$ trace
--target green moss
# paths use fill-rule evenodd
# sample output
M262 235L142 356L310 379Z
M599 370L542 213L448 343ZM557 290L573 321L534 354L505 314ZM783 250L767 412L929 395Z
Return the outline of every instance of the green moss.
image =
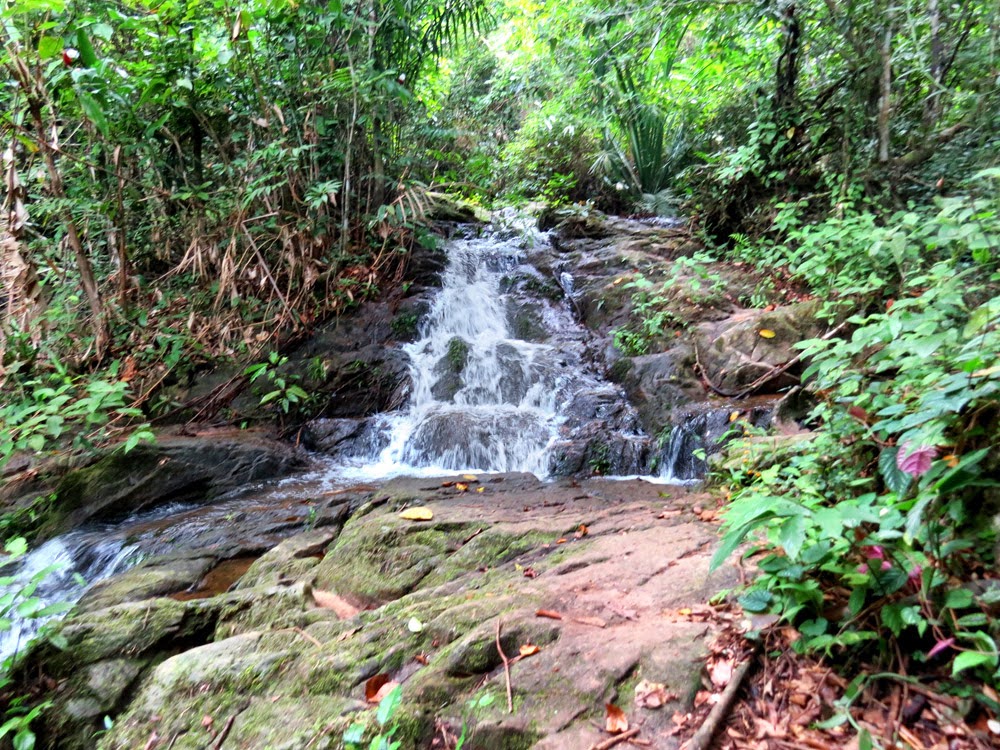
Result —
M454 337L448 342L447 359L452 372L458 374L462 372L467 364L469 352L469 346L461 337Z

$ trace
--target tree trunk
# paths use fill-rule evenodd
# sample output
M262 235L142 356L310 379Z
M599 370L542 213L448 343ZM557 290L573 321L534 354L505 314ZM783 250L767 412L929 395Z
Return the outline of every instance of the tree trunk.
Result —
M12 61L9 67L25 94L29 112L48 173L51 193L65 205L66 195L61 175L54 156L58 149L57 132L54 125L51 142L46 136L42 110L45 96L43 84L32 75L24 61L14 50L8 48ZM80 278L91 312L91 322L97 359L103 358L109 341L103 306L98 285L89 258L86 253L72 213L65 208L63 214L66 230L67 241L74 254Z
M882 62L882 71L880 85L880 95L878 119L878 162L882 164L888 163L889 157L891 98L891 48L893 32L891 25L886 29L880 51Z
M931 50L930 74L931 86L929 93L924 105L923 124L927 131L931 131L935 126L940 116L944 66L943 49L940 34L940 13L938 0L927 0L927 12L931 36L930 40Z

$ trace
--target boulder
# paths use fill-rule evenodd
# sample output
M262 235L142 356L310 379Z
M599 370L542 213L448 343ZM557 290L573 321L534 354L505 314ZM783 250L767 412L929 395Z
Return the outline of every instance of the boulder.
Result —
M57 467L41 484L36 477L27 477L23 486L16 477L7 488L8 502L17 504L20 496L32 498L43 492L54 492L55 496L37 535L40 540L76 528L90 521L116 519L170 502L207 502L228 491L262 479L284 476L303 462L292 446L253 432L227 430L207 433L194 437L180 435L160 437L156 443L139 445L131 451L111 450L86 467L68 469ZM39 473L46 475L44 466Z
M694 372L694 354L691 345L682 342L665 352L621 359L613 366L609 374L623 386L630 402L634 405L643 428L651 435L658 435L673 422L673 414L677 408L705 397L705 391Z
M793 346L803 340L815 337L821 333L822 327L817 318L821 303L817 300L778 308L770 311L756 310L744 310L718 323L705 323L698 327L695 344L698 360L704 374L717 390L726 395L736 395L751 387L754 392L773 393L798 381L790 371L776 374L775 370L795 358L799 352Z

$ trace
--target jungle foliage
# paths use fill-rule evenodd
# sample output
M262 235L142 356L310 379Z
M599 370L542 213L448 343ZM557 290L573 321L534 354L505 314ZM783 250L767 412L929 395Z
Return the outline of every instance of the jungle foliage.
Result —
M812 440L779 457L749 454L748 470L726 478L734 487L723 554L753 538L764 575L744 599L746 609L771 609L802 630L802 645L846 656L874 653L898 669L907 653L928 667L998 681L998 650L995 536L988 522L997 504L1000 275L1000 9L994 0L801 0L747 1L332 0L326 3L256 0L237 6L218 0L6 0L0 7L4 83L0 95L4 195L0 250L4 283L0 354L4 433L0 456L103 441L172 407L157 400L163 386L218 358L273 359L243 371L267 386L264 398L286 412L304 400L294 383L273 376L285 340L391 285L424 232L429 190L448 190L480 202L588 202L606 210L654 215L684 210L717 259L737 259L786 274L823 299L842 336L807 342L804 383L816 398ZM649 317L635 351L672 322Z

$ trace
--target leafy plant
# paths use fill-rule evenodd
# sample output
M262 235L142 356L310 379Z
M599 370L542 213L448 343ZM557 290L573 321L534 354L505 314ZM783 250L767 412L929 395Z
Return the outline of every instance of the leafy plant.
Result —
M939 211L876 233L873 241L850 232L851 243L826 251L841 257L871 246L870 259L843 269L861 290L868 282L864 264L883 251L893 254L898 298L883 310L846 318L854 332L845 339L817 339L801 344L809 365L803 374L820 402L810 420L820 425L811 440L790 445L782 456L751 463L728 477L737 488L725 518L726 535L713 563L717 565L758 531L765 536L752 545L762 574L740 601L748 611L772 610L797 625L803 636L796 648L835 651L860 647L876 648L885 663L895 662L897 641L929 667L950 658L952 675L972 670L989 681L1000 676L999 629L989 613L1000 597L996 587L969 588L968 571L993 562L994 529L982 520L989 511L1000 442L996 416L1000 411L1000 312L998 257L1000 229L996 207L956 198L941 202ZM737 443L732 450L753 451L752 443Z
M272 350L269 355L267 361L251 365L244 371L244 375L248 376L251 384L261 381L266 382L259 403L263 406L272 402L277 405L283 414L288 414L291 406L296 405L301 405L309 399L309 394L295 382L300 378L295 374L281 374L278 369L287 364L288 358L280 355Z
M380 701L375 713L376 731L369 739L367 745L368 750L397 750L401 745L401 741L394 738L398 730L398 724L394 723L390 724L400 705L402 698L402 687L397 685ZM365 745L365 739L368 728L366 724L361 722L356 722L345 731L342 737L342 741L346 750L361 750Z

